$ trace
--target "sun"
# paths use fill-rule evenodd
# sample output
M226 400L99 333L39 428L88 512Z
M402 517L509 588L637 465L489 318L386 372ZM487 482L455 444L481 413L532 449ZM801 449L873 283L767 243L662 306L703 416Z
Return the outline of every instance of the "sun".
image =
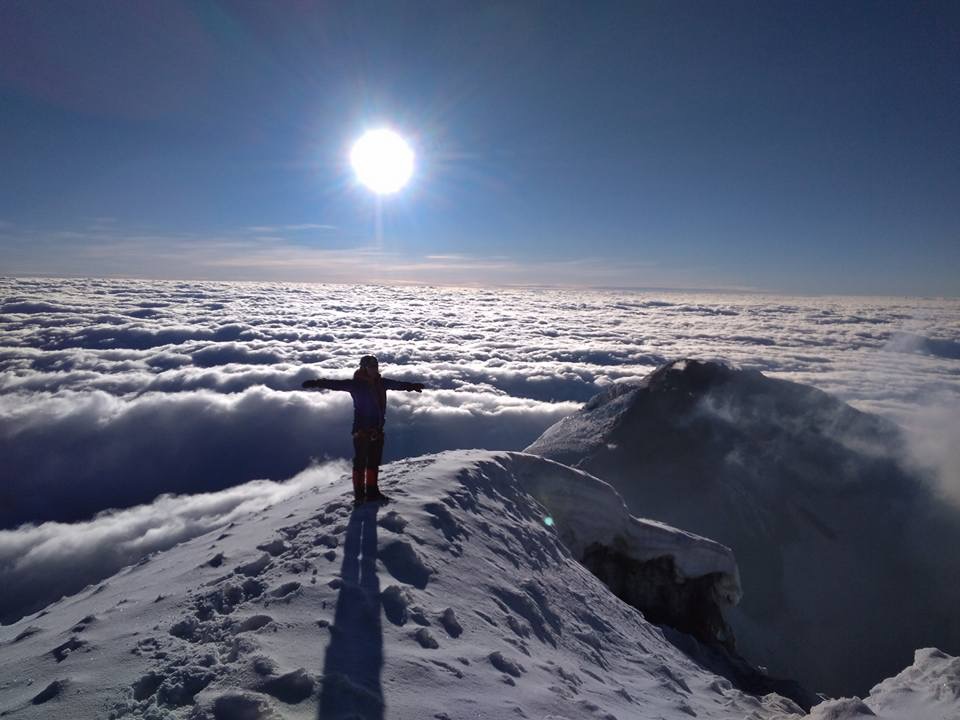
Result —
M388 129L376 129L365 132L354 144L350 154L350 161L359 182L375 193L383 195L395 193L405 186L411 177L414 169L414 153L408 143L397 133Z

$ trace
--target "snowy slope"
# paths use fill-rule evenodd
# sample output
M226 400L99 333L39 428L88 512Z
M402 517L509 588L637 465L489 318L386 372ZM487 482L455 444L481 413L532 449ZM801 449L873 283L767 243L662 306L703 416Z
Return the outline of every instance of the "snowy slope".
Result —
M551 427L526 450L577 467L613 484L633 512L710 537L732 548L741 570L745 598L730 618L740 649L748 659L814 689L835 695L865 692L880 678L899 671L918 647L937 645L953 651L960 647L960 621L954 609L960 601L960 562L955 553L936 550L960 543L960 518L955 510L936 498L922 478L904 469L901 437L893 424L859 411L816 389L715 362L684 360L665 365L637 384L616 385L592 399L581 411Z
M876 717L880 720L956 720L960 715L960 658L950 656L935 648L916 650L913 664L894 677L889 678L876 685L865 699L849 698L827 701L817 706L810 715L816 720L853 720Z
M715 577L718 601L733 602L739 592L734 561L722 545L659 524L629 519L622 503L606 484L560 465L521 453L462 451L397 462L383 468L384 485L395 501L383 508L368 505L353 513L346 500L346 484L312 487L124 569L107 580L0 630L0 712L15 718L73 717L232 719L344 717L388 718L782 718L798 716L799 708L780 696L751 697L693 663L639 613L619 600L574 558L561 539L586 545L620 536L620 548L639 559L666 553L673 560L678 582L697 577Z

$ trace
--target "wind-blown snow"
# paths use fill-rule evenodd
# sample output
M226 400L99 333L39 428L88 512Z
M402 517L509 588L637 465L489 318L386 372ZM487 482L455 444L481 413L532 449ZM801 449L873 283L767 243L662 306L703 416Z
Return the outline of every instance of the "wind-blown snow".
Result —
M343 486L316 485L313 474L288 483L300 492L236 518L229 525L150 556L102 583L3 629L0 638L0 709L26 719L52 716L132 718L257 718L264 717L465 718L542 717L591 718L790 718L803 714L792 702L772 694L758 699L733 689L729 682L696 666L636 611L618 600L572 556L561 540L571 499L593 500L614 514L613 523L626 528L625 509L608 485L532 455L470 451L404 460L383 468L384 487L395 501L383 509L371 504L351 513ZM730 555L711 543L659 525L634 538L651 537L674 553L679 567L729 571ZM528 492L545 493L553 486L557 527L543 523L547 509ZM567 528L579 536L599 528L588 523Z

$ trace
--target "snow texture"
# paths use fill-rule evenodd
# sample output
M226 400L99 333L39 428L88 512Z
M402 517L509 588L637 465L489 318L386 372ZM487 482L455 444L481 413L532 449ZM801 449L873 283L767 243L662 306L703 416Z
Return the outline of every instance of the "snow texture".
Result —
M916 650L913 664L898 674L877 684L865 699L847 698L827 701L815 707L810 716L816 720L857 720L861 718L877 718L881 720L952 720L960 716L960 658L950 656L935 648Z
M517 717L594 718L791 718L803 714L791 701L772 694L758 699L732 688L729 682L696 666L638 612L615 598L604 585L573 558L561 535L590 541L597 530L609 538L610 530L575 520L571 502L594 502L613 514L610 521L640 543L645 537L674 554L684 572L734 572L730 554L715 544L658 524L632 523L612 490L590 476L523 454L462 451L396 462L384 468L383 483L394 502L351 511L344 486L313 486L236 519L232 527L214 530L153 555L100 583L0 631L0 711L17 718L64 716L83 718L490 718ZM543 522L548 511L533 495L552 496L556 525ZM640 545L627 546L641 557L649 553Z
M255 508L280 501L310 487L325 486L339 480L348 465L342 461L311 468L287 482L254 481L217 492L177 496L163 495L152 503L116 511L104 511L92 520L71 524L50 522L13 531L0 531L0 586L18 588L17 593L0 593L0 623L8 623L90 585L96 584L128 565L147 560L152 554L174 546L183 541L229 525ZM210 561L222 564L222 557Z

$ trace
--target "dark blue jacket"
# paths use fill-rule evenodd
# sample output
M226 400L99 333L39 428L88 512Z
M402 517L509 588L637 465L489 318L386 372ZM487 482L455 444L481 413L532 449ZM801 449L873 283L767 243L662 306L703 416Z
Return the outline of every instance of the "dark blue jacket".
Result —
M326 389L350 392L354 406L354 418L352 432L375 430L382 431L385 423L386 401L386 390L414 391L423 386L418 383L405 382L384 378L378 375L376 379L367 378L359 369L352 380L335 380L319 379L311 382L312 386Z

